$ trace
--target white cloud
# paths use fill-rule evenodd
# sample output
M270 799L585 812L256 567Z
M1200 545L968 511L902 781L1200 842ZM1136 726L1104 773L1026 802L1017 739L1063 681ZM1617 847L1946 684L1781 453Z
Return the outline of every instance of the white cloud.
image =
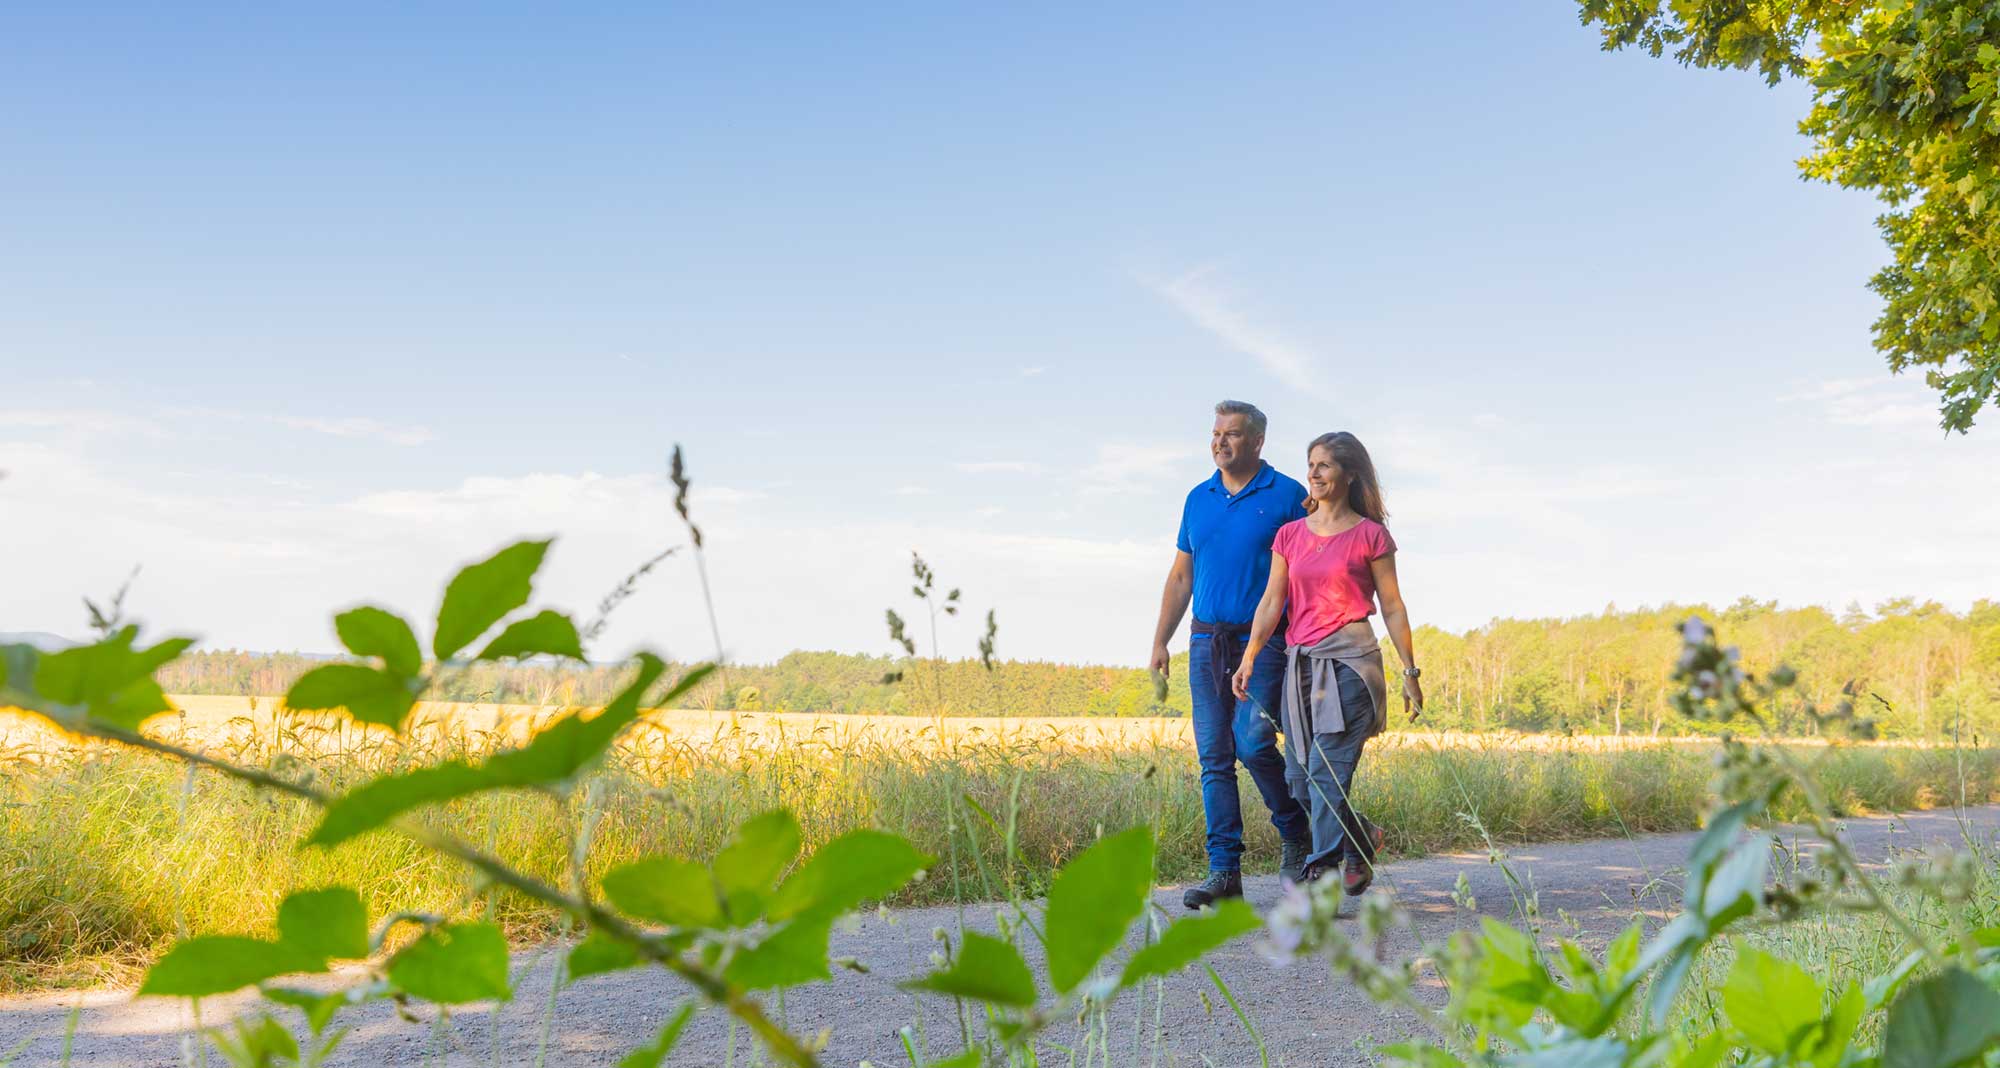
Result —
M1034 473L1040 470L1040 465L1024 461L998 460L982 461L960 462L953 465L956 470L963 473Z
M1903 430L1921 429L1941 435L1939 404L1934 394L1918 381L1886 376L1828 380L1776 398L1779 402L1813 406L1827 420L1838 425Z
M0 427L28 431L50 431L91 436L130 435L153 437L167 437L167 430L155 420L105 410L89 409L15 409L0 411Z
M931 494L931 490L925 486L913 484L904 484L896 487L890 491L893 496L923 496Z
M1164 478L1183 476L1203 458L1200 450L1181 445L1138 444L1121 442L1099 444L1095 459L1078 473L1079 482L1095 490L1135 490Z
M402 446L417 446L436 440L439 434L424 426L395 426L364 417L325 418L272 415L263 417L270 422L284 427L339 437L375 440Z
M1319 358L1311 349L1240 310L1238 299L1214 281L1215 267L1203 267L1168 280L1148 282L1151 288L1169 301L1181 313L1230 348L1255 358L1265 370L1286 386L1318 397L1328 394Z
M1020 373L1022 377L1027 378L1040 376L1046 372L1046 367L1042 366L1028 366L1021 369Z

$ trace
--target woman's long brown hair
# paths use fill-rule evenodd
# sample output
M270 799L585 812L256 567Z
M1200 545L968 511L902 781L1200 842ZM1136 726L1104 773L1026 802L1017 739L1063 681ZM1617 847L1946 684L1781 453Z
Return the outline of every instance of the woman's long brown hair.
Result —
M1355 512L1378 523L1385 522L1388 515L1374 465L1365 447L1353 434L1346 432L1331 432L1315 438L1308 447L1308 461L1315 450L1325 448L1349 479L1347 494L1348 504ZM1309 513L1317 507L1316 502L1308 496L1305 506Z

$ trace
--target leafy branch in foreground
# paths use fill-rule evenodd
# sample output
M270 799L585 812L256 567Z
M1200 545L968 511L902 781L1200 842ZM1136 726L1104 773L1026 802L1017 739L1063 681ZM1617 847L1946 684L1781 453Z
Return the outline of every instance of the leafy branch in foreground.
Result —
M1971 906L1975 861L1965 854L1915 870L1901 882L1938 903L1953 919L1954 943L1942 947L1901 909L1877 875L1864 868L1843 836L1811 770L1782 745L1752 745L1727 737L1718 764L1719 807L1689 852L1682 912L1650 935L1636 921L1597 955L1564 938L1551 949L1515 927L1486 918L1479 933L1463 932L1413 958L1386 963L1379 952L1390 930L1409 921L1386 894L1364 899L1358 937L1341 930L1332 893L1293 889L1267 921L1269 947L1277 958L1320 957L1379 1002L1399 1005L1424 1024L1431 1036L1381 1048L1390 1063L1435 1068L1479 1064L1575 1064L1606 1068L1714 1068L1722 1064L1794 1065L1812 1068L1956 1068L2000 1059L2000 926L1978 927ZM1674 1027L1673 1010L1699 954L1747 922L1786 923L1811 908L1880 914L1903 939L1908 955L1892 971L1830 991L1800 967L1740 941L1719 993L1723 1028ZM1762 727L1764 704L1797 681L1784 667L1763 680L1742 670L1736 649L1719 646L1706 622L1694 618L1682 627L1683 651L1674 668L1675 700L1686 716ZM1804 794L1820 875L1770 887L1770 842L1745 832L1785 791ZM1867 738L1873 729L1845 704L1816 718L1820 726ZM1421 962L1430 960L1451 996L1441 1011L1419 997ZM1879 1049L1867 1049L1867 1023L1881 1012Z
M1581 20L1600 29L1606 50L1635 46L1695 67L1756 68L1771 85L1792 76L1811 84L1814 103L1800 126L1815 147L1798 165L1803 177L1871 191L1888 207L1876 222L1894 257L1868 283L1885 304L1873 326L1876 348L1886 354L1892 372L1924 367L1929 386L1940 394L1942 429L1964 433L1986 402L2000 402L2000 229L2000 111L1993 106L2000 83L2000 8L1981 0L1580 0Z
M864 902L895 892L932 860L895 836L860 830L834 839L790 873L802 845L797 823L782 811L751 820L709 867L659 856L619 868L603 880L609 907L593 898L581 876L567 892L510 867L492 855L414 818L419 811L493 789L526 789L565 799L643 711L670 703L700 682L710 669L701 665L666 683L664 660L639 653L637 677L600 712L570 711L539 730L523 744L475 763L454 761L376 777L336 796L266 769L239 765L139 733L142 723L171 707L152 674L192 644L184 637L141 647L135 625L121 626L96 643L46 655L27 645L0 645L0 705L23 708L78 736L136 747L308 801L325 811L305 845L325 848L365 833L394 833L471 867L485 886L508 889L570 915L587 933L570 955L569 980L616 969L656 964L689 986L692 1007L718 1006L750 1029L775 1059L800 1066L817 1063L814 1049L771 1020L754 993L829 977L827 941L833 919ZM181 941L147 972L141 993L199 998L257 985L269 1001L305 1012L313 1040L302 1049L269 1016L211 1036L226 1055L259 1064L311 1064L329 1055L344 1031L321 1036L339 1008L382 997L447 1006L511 998L505 938L494 924L448 916L391 916L371 928L355 890L336 886L295 893L284 901L273 936L200 935ZM527 603L549 542L520 542L462 570L448 585L437 613L430 649L442 666L498 627L473 661L552 655L581 659L578 631L569 617L551 610L509 620ZM440 669L426 666L415 629L395 613L364 606L336 616L336 631L347 650L374 663L326 665L298 679L285 701L296 710L342 711L369 728L397 732ZM370 968L366 978L330 994L309 994L271 984L281 976L327 972L333 961L372 958L403 923L417 923L421 933ZM627 1060L630 1065L658 1064L679 1031L671 1030Z

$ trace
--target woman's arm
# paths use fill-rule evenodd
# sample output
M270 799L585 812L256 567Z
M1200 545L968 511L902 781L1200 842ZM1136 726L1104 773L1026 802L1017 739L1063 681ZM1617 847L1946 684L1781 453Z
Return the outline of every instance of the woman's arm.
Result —
M1417 666L1406 607L1401 596L1395 564L1395 553L1389 552L1371 561L1371 570L1376 583L1377 595L1385 624L1402 664L1407 668ZM1407 713L1414 703L1413 719L1422 712L1423 698L1420 680L1404 675L1402 691Z
M1287 597L1288 565L1283 555L1272 552L1269 581L1253 618L1251 633L1244 649L1242 659L1232 681L1233 688L1239 698L1247 698L1249 679L1258 654L1271 638L1283 613Z

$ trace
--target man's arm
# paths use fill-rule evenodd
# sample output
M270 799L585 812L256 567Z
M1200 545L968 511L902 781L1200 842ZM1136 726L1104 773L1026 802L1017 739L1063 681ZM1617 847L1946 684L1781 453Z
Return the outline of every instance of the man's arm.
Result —
M1163 678L1167 676L1170 663L1168 645L1187 610L1192 597L1192 554L1178 550L1166 580L1154 640L1154 646L1150 663L1151 669Z

